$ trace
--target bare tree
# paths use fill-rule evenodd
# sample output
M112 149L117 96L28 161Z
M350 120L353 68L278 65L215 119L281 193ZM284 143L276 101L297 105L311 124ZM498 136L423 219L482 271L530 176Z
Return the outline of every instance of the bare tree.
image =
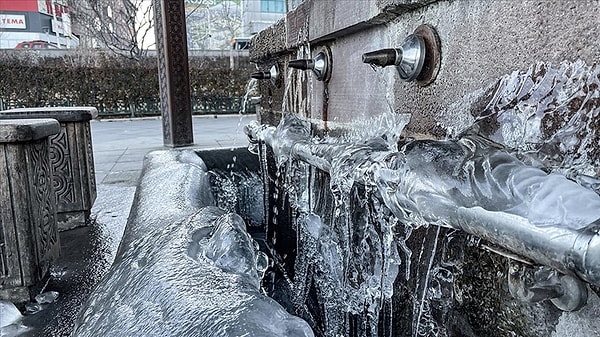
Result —
M74 18L80 25L81 33L91 40L92 45L102 48L106 48L118 54L137 59L147 54L147 50L154 45L152 0L70 0Z
M221 0L186 0L187 13L186 16L187 23L188 43L189 49L226 49L230 48L232 39L240 34L241 24L241 10L239 4L233 1Z
M211 0L185 0L186 10L186 20L187 44L189 49L206 49L210 43L211 36L211 25L209 8L213 1Z
M231 41L240 34L241 28L241 11L240 6L232 1L223 1L220 5L215 7L213 11L216 17L215 24L217 30L221 32L222 40L221 39L220 49L226 49L231 48Z

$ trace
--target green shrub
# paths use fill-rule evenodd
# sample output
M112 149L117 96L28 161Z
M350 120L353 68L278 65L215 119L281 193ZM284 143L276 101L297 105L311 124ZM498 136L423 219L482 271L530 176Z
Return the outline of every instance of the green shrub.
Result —
M121 113L134 114L159 114L158 108L159 90L156 56L135 60L98 52L69 51L59 56L45 56L36 52L7 50L0 54L0 98L4 108L55 106L96 106L101 114ZM238 99L243 95L252 70L248 57L236 56L235 69L230 69L230 57L212 57L190 56L189 63L191 96L194 101L208 98L225 98Z

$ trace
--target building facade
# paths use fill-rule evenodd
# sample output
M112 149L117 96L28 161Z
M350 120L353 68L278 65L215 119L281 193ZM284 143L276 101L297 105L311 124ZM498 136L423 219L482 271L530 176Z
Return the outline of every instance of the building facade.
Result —
M191 50L224 49L246 49L248 40L251 36L271 25L283 17L287 9L286 0L207 0L203 1L193 0L185 0L188 46Z
M231 40L240 34L241 18L241 9L240 2L230 1L212 0L214 1L203 1L199 3L196 1L186 1L186 17L188 48L191 50L221 50L230 48Z
M71 19L69 7L57 1L52 0L0 0L0 49L7 49L16 48L23 49L27 48L46 49L71 48L78 46L78 38L73 35L71 27Z
M285 15L287 7L285 0L242 0L242 26L241 33L243 37L249 37L268 27L280 19Z

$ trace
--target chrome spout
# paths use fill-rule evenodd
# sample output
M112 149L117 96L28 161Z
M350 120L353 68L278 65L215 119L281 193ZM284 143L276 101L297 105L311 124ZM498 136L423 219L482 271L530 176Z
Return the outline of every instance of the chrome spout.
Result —
M400 79L404 81L414 81L421 86L425 86L433 82L437 76L441 62L441 48L438 34L432 26L428 25L420 25L417 29L402 42L400 48L390 48L367 52L362 55L362 62L378 67L395 66L398 72Z
M575 311L580 309L587 303L588 295L588 291L586 285L576 277L560 274L555 270L545 266L530 266L514 261L509 260L508 283L509 292L514 297L524 302L534 303L549 300L558 308L564 311Z
M332 59L331 52L328 47L323 47L317 54L313 59L298 59L287 62L289 67L301 70L311 70L316 76L317 80L322 81L329 81L331 75L332 65Z
M310 59L299 59L295 60L289 61L288 65L289 67L301 70L313 70L315 64L314 60Z
M404 81L413 81L420 75L425 59L426 52L425 49L425 43L422 37L411 33L405 40L400 48L392 49L383 49L366 53L362 55L362 59L363 63L372 64L370 65L383 67L395 65L400 77Z
M402 49L396 49L390 48L366 53L362 55L362 62L376 66L384 67L392 65L397 65L402 59Z
M258 80L265 80L269 79L275 85L277 82L279 78L279 69L277 65L274 65L270 67L269 71L261 71L255 72L251 74L251 77Z
M253 72L251 75L252 78L259 80L270 79L271 77L270 73L268 72Z

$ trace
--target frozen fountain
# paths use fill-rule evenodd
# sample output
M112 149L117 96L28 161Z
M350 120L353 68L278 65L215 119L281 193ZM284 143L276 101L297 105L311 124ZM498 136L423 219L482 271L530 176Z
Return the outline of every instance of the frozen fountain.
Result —
M302 252L309 256L321 256L318 261L339 270L337 285L342 289L338 296L347 300L353 291L377 295L378 302L363 295L357 303L346 303L346 311L360 312L362 306L379 307L378 301L389 300L401 260L407 264L406 277L410 277L410 251L404 247L405 258L398 260L398 252L392 241L398 227L404 227L403 232L432 225L462 230L498 247L495 251L520 263L553 267L556 271L537 267L549 274L541 280L511 280L511 291L531 293L537 300L550 299L559 309L571 311L580 309L587 302L587 289L584 281L596 286L600 285L600 237L598 233L600 222L600 195L557 173L546 173L542 169L525 164L501 145L475 134L467 133L454 140L441 141L425 140L405 140L399 150L390 149L389 144L396 144L396 140L377 138L360 143L344 143L337 140L311 137L309 125L292 114L286 114L277 128L256 124L248 125L246 131L253 142L263 142L271 147L284 176L296 175L296 179L303 179L301 174L288 171L288 161L301 161L329 175L329 189L334 200L332 211L336 218L324 225L313 209L319 207L311 203L312 193L284 182L284 191L297 194L289 199L292 207L298 214L298 227L306 226L307 235L299 228L298 247L313 239L330 241L337 253L334 261L329 261L332 248L324 247ZM391 216L371 215L365 226L372 227L383 221L387 223L386 232L377 233L377 228L370 228L378 243L375 247L367 242L355 243L356 225L352 219L365 208L374 210L384 204ZM347 269L365 272L366 265L354 266L342 256L351 256L355 249L364 254L378 252L380 261L367 261L367 267L379 266L378 274L370 275L353 289ZM341 238L321 237L323 228L337 227L345 233ZM518 287L512 283L533 281L532 285ZM359 192L355 200L350 197Z
M372 1L347 3L308 1L297 3L281 22L254 37L251 57L264 72L277 65L282 85L260 80L261 104L258 108L259 123L246 128L260 154L265 180L267 235L274 262L282 271L270 277L283 279L270 294L282 303L293 303L294 313L305 319L319 336L585 336L600 334L600 327L594 318L598 311L598 178L599 174L598 87L597 47L590 45L596 39L580 35L587 30L559 16L568 7L579 18L589 18L588 7L557 1L551 8L527 2L509 8L500 2L402 1ZM435 56L419 62L415 48ZM438 36L424 32L421 24L434 29ZM410 34L422 36L424 44L416 43ZM412 73L420 68L428 75Z
M592 120L580 117L562 121L551 138L539 134L545 117L572 105L568 100L589 101L576 94L564 98L576 73L577 87L593 85L600 70L580 63L564 64L557 69L542 64L501 78L482 114L470 127L448 140L400 138L411 117L405 114L385 114L370 121L370 130L329 127L329 134L316 134L317 126L293 113L286 113L277 127L252 122L246 128L253 154L244 149L195 151L191 150L156 151L148 155L129 221L114 266L84 307L74 336L129 335L160 336L323 336L475 335L462 306L481 297L497 307L482 303L481 310L509 310L505 319L519 318L523 312L581 312L597 307L597 288L600 284L600 198L597 179L590 175L590 161L577 161L590 145L568 130L585 129ZM519 124L521 110L513 108L527 105L527 111L543 111L536 125L530 117L525 125ZM490 132L490 120L511 121L509 130ZM577 111L581 116L597 114L599 107L592 104ZM530 97L547 97L554 92L560 104L551 99L536 103ZM558 151L543 150L552 144L569 145ZM537 142L519 142L515 137L527 137ZM480 288L477 282L489 282L495 282ZM528 95L520 94L526 82ZM479 276L468 275L478 269ZM558 138L570 137L570 143Z
M285 292L298 314L309 322L318 335L403 335L394 330L399 326L411 326L413 336L458 333L457 321L466 319L456 312L456 296L460 296L459 278L470 261L465 255L466 249L477 247L507 260L497 272L504 276L505 292L521 302L538 303L548 300L558 309L569 312L595 306L600 278L600 180L593 177L596 159L590 157L598 145L593 124L600 107L597 103L599 92L587 88L597 88L600 69L578 62L562 64L557 68L541 63L501 78L493 90L482 95L490 100L470 127L446 140L398 138L409 121L406 115L388 114L372 120L370 127L382 136L354 129L329 129L327 134L319 134L319 127L293 113L284 113L278 127L255 123L246 126L246 133L263 158L263 172L269 172L268 161L273 161L266 189L271 191L269 226L267 241L288 285ZM393 304L414 283L411 308L399 308ZM419 231L423 246L415 247L406 243ZM548 134L544 127L553 121L554 133ZM588 287L595 289L588 300ZM490 124L498 124L491 133Z
M116 263L83 310L75 336L125 335L174 336L382 336L555 337L600 335L600 178L600 134L597 121L600 110L600 66L593 65L599 46L584 41L561 15L570 11L591 23L600 13L579 3L558 1L551 7L529 2L509 7L503 2L419 1L380 1L328 2L316 0L299 3L283 20L254 38L251 56L259 67L253 83L259 122L246 126L250 148L213 151L163 151L149 154ZM489 46L481 40L480 31L498 38ZM424 50L426 57L419 62L418 50ZM516 25L521 31L508 35ZM529 44L511 40L513 35ZM537 34L548 29L554 34Z

